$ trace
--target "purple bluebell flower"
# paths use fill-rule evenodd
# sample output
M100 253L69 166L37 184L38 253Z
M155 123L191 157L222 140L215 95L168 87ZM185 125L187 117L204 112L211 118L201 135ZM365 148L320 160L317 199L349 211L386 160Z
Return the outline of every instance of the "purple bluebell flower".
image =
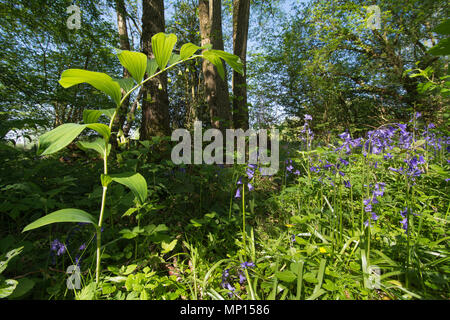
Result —
M241 198L241 192L240 188L237 188L234 198Z
M79 251L82 251L86 249L86 244L84 243L79 247Z
M255 267L255 264L252 262L244 262L239 266L244 269L250 267Z
M254 189L254 187L249 183L247 184L249 191L253 191Z
M57 239L55 239L51 244L51 251L57 252L56 253L57 256L63 255L66 251L66 247L65 244L61 242Z
M351 185L350 180L346 181L347 180L344 180L344 184L346 188L351 188Z
M239 273L239 282L241 285L246 281L246 277L240 272Z
M304 120L307 121L308 121L312 120L312 116L308 114L305 114L304 116Z

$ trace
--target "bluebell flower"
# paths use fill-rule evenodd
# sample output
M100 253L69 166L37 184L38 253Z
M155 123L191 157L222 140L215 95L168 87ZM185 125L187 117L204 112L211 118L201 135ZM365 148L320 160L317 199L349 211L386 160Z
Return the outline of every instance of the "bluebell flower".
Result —
M255 267L255 264L252 262L244 262L242 263L241 264L241 268L245 269L246 268L251 267Z
M240 272L239 273L239 282L241 285L246 281L246 277Z
M55 239L51 244L51 251L57 252L56 253L57 256L63 255L66 251L66 246L61 242L57 239Z

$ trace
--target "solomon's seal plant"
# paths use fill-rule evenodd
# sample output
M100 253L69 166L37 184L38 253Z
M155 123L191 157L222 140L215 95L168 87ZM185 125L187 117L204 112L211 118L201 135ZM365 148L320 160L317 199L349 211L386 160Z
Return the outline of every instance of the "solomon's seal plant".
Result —
M172 53L178 38L173 34L158 33L152 37L152 46L154 59L149 59L143 53L118 50L117 55L120 62L130 73L132 78L120 79L114 79L105 73L95 72L79 69L69 69L64 71L59 82L65 89L81 83L87 83L106 94L115 102L117 108L97 110L84 110L83 115L83 124L71 123L64 124L44 134L39 139L37 155L49 155L59 151L71 143L86 128L96 131L102 137L92 142L79 142L79 146L84 149L90 149L99 153L103 160L103 172L100 179L103 188L99 215L97 219L89 213L79 209L67 208L49 214L24 227L23 232L35 229L50 224L58 222L75 222L92 224L96 230L96 282L99 282L101 254L101 233L105 209L106 194L110 183L117 182L131 189L138 202L138 206L142 206L147 198L147 182L140 173L133 173L108 174L108 157L111 147L109 143L114 120L122 104L130 94L151 79L171 68L186 61L198 58L204 58L211 62L217 69L220 76L224 78L224 68L221 58L226 62L236 71L243 74L242 63L238 57L220 50L213 50L210 46L200 47L190 43L184 44L180 49L180 54ZM110 119L109 125L96 122L103 114ZM194 54L199 50L203 50L201 54ZM148 78L143 79L146 73ZM122 95L121 89L125 92Z

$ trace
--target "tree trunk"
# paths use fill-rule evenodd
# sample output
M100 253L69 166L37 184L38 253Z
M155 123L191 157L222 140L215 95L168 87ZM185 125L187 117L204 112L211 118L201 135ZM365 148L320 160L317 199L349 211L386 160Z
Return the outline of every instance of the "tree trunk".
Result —
M140 140L148 140L153 136L166 136L170 135L169 106L167 91L167 74L163 73L149 81L144 85L143 101L142 106L142 122L140 130ZM151 46L151 40L152 36L160 32L165 32L164 5L163 0L143 0L142 28L143 52L150 58L154 58Z
M241 128L245 130L249 129L249 115L247 105L247 95L246 72L246 63L247 45L249 21L250 9L250 0L233 0L233 50L235 55L239 56L243 64L244 75L242 75L234 71L233 72L232 88L233 92L233 122L235 128Z
M127 16L124 0L116 0L116 10L117 16L118 30L120 45L120 50L130 50L130 46L126 21L126 14ZM113 132L111 142L113 146L117 146L117 138L115 132L116 132L123 128L128 110L129 102L129 96L122 104L116 117L113 124ZM127 70L123 67L123 77L128 78L131 76Z
M204 77L206 99L209 109L212 127L223 130L231 127L232 118L231 113L231 108L229 99L228 86L225 72L225 80L222 80L213 64L206 60L203 60L202 69ZM213 49L224 50L222 31L221 0L199 0L199 16L201 39L201 45L211 44Z

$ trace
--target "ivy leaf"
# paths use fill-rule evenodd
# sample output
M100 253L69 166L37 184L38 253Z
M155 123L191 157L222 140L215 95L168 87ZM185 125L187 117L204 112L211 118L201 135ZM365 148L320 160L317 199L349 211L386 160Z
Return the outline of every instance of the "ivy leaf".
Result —
M167 65L172 53L174 47L178 37L174 34L168 34L162 33L155 34L152 38L152 48L155 59L160 69L163 70Z
M78 209L68 208L69 209L64 209L56 211L38 219L25 227L22 232L24 232L38 228L50 224L62 222L75 222L90 223L96 226L96 223L93 216L86 212L82 210Z
M61 74L61 78L58 82L65 88L82 83L87 83L110 96L119 106L121 98L121 93L119 84L111 78L111 77L104 73L96 72L80 69L67 69Z

